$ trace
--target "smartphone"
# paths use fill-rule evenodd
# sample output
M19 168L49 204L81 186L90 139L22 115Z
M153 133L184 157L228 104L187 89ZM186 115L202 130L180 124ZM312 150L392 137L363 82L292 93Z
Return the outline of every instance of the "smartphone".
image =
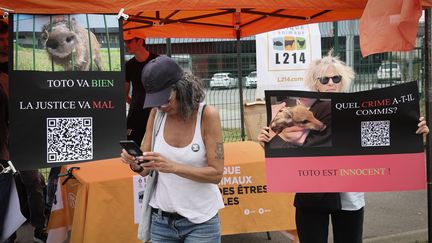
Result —
M143 155L143 154L139 146L132 140L122 140L124 141L120 141L120 145L131 155L136 157L139 156ZM149 162L149 160L142 160L144 161L139 161L138 164Z
M141 156L143 154L139 146L132 140L122 140L124 141L120 141L120 145L131 155L136 157L137 156Z

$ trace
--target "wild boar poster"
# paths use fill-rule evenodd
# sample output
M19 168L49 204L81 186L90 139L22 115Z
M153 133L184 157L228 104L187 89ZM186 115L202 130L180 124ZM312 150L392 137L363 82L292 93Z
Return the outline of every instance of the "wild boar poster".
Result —
M10 19L9 43L10 57L9 73L10 93L9 111L10 115L10 158L17 169L22 170L58 166L66 164L118 157L121 150L117 142L126 137L124 88L123 51L119 23L115 15L78 14L74 15L38 15L14 14Z
M411 82L386 88L354 93L322 93L299 91L266 91L267 116L272 138L265 146L268 191L277 192L325 192L392 191L424 189L426 184L423 136L415 133L419 122L419 100L417 82Z

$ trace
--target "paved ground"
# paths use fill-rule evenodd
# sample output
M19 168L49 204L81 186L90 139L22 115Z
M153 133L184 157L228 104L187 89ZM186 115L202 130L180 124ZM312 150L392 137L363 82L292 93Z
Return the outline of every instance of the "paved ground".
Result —
M364 243L422 243L427 241L427 210L426 191L413 191L409 192L366 193L366 200L365 217L364 228ZM280 232L270 232L271 240L267 240L267 233L258 233L231 235L222 237L222 243L259 243L263 242L276 243L290 243L291 241L286 235ZM18 243L32 243L32 228L27 223L18 232ZM329 242L333 242L330 236Z
M365 242L393 243L402 242L406 243L411 242L426 242L427 238L427 191L412 191L410 192L397 192L375 193L366 193L366 208L364 228L364 234Z

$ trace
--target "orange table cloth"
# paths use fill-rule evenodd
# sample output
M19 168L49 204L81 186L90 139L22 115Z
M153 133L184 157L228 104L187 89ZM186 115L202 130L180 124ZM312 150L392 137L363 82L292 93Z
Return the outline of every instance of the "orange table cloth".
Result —
M63 166L62 170L66 171L70 167L81 167L73 172L76 179L71 179L60 188L61 199L61 206L55 206L50 218L49 228L66 227L70 232L70 243L127 242L139 242L136 237L138 225L134 223L133 178L135 174L117 158ZM293 193L266 193L266 175L263 149L256 142L242 142L226 143L224 147L225 155L225 166L224 176L219 186L224 199L225 208L220 211L222 234L231 234L287 230L295 229L293 201ZM61 177L61 183L66 178Z

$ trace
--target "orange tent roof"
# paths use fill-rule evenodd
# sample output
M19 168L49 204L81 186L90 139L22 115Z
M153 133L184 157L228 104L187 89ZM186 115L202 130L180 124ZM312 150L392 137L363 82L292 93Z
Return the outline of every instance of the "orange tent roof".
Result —
M202 37L235 38L242 37L277 29L311 23L360 18L368 0L241 0L231 1L209 0L89 0L71 0L66 2L55 0L14 0L0 2L0 9L8 9L12 13L49 14L107 13L116 14L124 7L124 13L130 16L129 20L125 22L124 29L138 29L150 37ZM427 7L432 7L432 0L422 0L422 6Z
M320 9L268 9L248 8L244 9L220 8L221 9L200 11L188 10L184 10L144 11L130 17L124 24L124 30L134 29L138 29L145 32L147 36L154 37L202 37L225 38L235 38L248 36L273 30L293 26L311 23L340 20L341 19L355 19L361 16L363 9L352 9L340 11L336 10Z
M6 8L18 13L50 14L87 13L117 13L122 7L126 10L128 14L135 14L144 10L148 11L165 10L188 10L192 11L222 9L228 8L233 9L244 9L248 8L257 9L267 9L314 10L318 9L339 10L348 10L363 9L368 0L329 0L325 1L321 0L241 0L231 1L209 0L196 0L192 1L188 0L98 0L72 0L65 2L54 0L14 0L12 1L1 1L0 8Z
M55 14L100 13L118 13L123 7L125 13L131 17L125 23L125 29L140 29L150 37L207 37L230 38L242 37L286 27L310 23L348 19L355 19L360 17L368 0L241 0L231 1L209 0L197 0L193 1L187 0L121 0L73 0L65 2L54 0L15 0L0 3L0 8L10 9L12 13Z

